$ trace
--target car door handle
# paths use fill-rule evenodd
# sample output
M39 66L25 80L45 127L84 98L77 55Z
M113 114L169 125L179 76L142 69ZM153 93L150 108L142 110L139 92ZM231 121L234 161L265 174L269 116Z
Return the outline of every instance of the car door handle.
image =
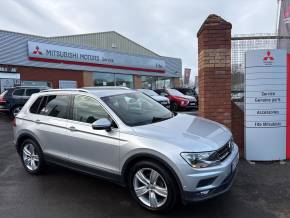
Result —
M76 131L77 130L74 126L70 126L69 129L72 131Z
M35 123L40 124L41 123L39 119L37 119L36 118Z

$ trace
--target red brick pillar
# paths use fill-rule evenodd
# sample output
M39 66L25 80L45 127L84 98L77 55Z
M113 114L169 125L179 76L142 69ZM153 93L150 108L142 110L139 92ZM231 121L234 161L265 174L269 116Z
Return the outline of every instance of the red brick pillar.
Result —
M197 34L198 40L198 70L199 92L199 116L201 116L218 122L223 124L229 128L231 128L231 31L232 25L218 16L212 14L205 20Z

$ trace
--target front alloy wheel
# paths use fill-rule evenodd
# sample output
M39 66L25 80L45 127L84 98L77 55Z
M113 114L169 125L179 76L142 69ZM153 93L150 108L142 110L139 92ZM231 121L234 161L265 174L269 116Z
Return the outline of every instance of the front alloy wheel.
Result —
M163 165L159 163L154 161L145 160L136 163L130 170L129 177L129 188L132 195L135 200L143 207L149 210L154 212L158 212L162 213L170 211L175 205L179 197L178 193L177 184L174 178L170 172Z
M136 173L134 177L133 184L136 195L140 201L144 204L149 207L156 208L163 206L167 199L168 193L167 187L165 182L162 176L157 172L153 169L147 168L143 168L136 172Z

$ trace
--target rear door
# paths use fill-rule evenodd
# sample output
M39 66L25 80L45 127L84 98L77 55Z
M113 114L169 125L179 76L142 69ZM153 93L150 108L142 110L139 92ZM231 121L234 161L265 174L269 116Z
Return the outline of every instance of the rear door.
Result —
M35 124L35 131L37 131L36 135L38 136L40 141L42 144L43 152L47 155L57 158L63 159L67 159L68 141L69 141L70 133L67 128L67 118L70 100L70 95L49 95L47 96L43 96L36 100L35 105L33 104L29 111L33 114L32 120ZM39 102L39 106L37 108L37 101Z
M92 123L101 118L106 118L111 119L111 117L100 103L94 98L84 95L75 95L72 103L72 107L70 119L68 121L68 127L70 131L69 146L68 152L69 154L69 158L74 162L86 166L114 173L119 172L119 130L116 125L111 131L101 130L96 130L92 129Z
M24 88L16 88L12 93L12 95L11 104L16 105L24 105L26 102L28 98L26 96L25 92L26 92Z

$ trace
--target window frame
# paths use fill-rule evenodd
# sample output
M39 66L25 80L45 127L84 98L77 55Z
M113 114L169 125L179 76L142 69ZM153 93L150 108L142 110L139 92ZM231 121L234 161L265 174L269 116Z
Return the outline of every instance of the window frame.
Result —
M40 92L41 90L41 89L36 87L34 88L29 88L25 89L25 93L24 97L30 97L32 94L35 94ZM39 90L39 91L31 94L31 95L27 95L27 91L29 90L33 90L33 89L37 90L35 89Z
M82 96L90 98L94 101L100 104L100 106L104 109L111 119L112 121L112 128L115 129L119 129L119 125L115 118L114 117L110 112L104 105L104 103L100 100L94 97L95 96L87 95L82 93L79 93L75 94L71 94L71 98L70 105L68 113L67 120L71 122L75 122L79 124L84 124L82 125L90 126L91 128L92 124L90 123L78 121L73 119L73 114L74 102L75 96Z
M24 88L17 88L13 90L12 95L14 97L20 98L23 97L27 97L25 96L26 92L26 89ZM24 90L23 93L23 95L15 95L14 93L19 90Z
M72 94L64 94L58 93L54 93L52 94L48 94L37 96L34 100L30 105L28 110L30 114L41 116L54 118L57 119L68 120L69 116L69 112L71 108ZM68 103L67 108L65 114L65 118L51 116L44 114L40 114L40 106L43 102L45 98L47 100L49 96L67 96L68 98ZM39 104L37 109L37 113L32 113L30 110L33 105L37 100L38 98L42 98ZM46 103L45 108L47 104L47 102Z

